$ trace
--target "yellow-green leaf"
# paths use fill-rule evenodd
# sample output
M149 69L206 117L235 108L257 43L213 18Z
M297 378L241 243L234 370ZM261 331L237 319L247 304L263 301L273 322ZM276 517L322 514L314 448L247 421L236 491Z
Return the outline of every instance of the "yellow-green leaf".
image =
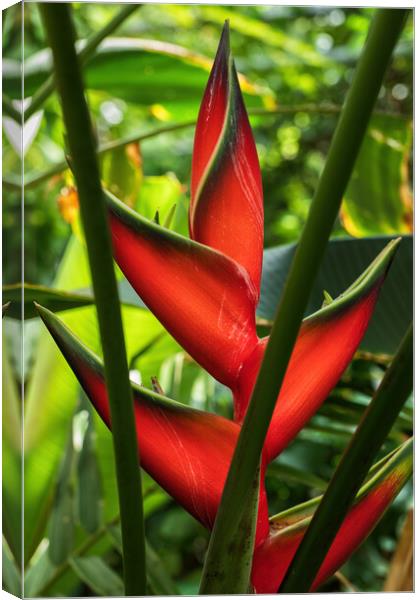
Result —
M413 200L409 174L409 164L412 140L412 125L410 121L393 116L375 115L372 119L344 197L341 218L345 229L353 236L360 237L376 234L398 234L411 233L413 229Z

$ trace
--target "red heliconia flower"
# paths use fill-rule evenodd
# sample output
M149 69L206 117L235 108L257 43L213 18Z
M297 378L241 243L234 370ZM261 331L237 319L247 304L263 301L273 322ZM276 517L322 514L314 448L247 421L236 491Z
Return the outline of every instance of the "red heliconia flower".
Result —
M145 219L107 192L107 197L115 260L141 298L169 332L201 366L233 391L234 421L176 403L145 388L133 385L141 466L172 496L204 525L210 529L214 522L231 459L267 342L257 337L255 316L260 290L263 247L263 202L261 178L256 150L229 47L228 30L225 26L199 114L194 144L189 222L191 240ZM261 481L252 580L257 592L276 592L303 534L308 519L290 525L290 517L269 518L264 484L265 468L296 435L321 405L349 363L365 332L398 243L392 241L357 280L338 298L303 321L267 435L262 458ZM320 570L314 588L335 571L369 532L408 477L409 469L395 470L397 452L383 478L377 477L348 514ZM107 394L101 362L48 310L38 307L41 317L103 420L111 427Z

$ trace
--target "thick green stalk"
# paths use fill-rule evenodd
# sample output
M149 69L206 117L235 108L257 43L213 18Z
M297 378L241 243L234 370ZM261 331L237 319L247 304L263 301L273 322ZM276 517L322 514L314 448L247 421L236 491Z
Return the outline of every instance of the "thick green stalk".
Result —
M293 260L276 315L274 324L230 467L212 534L202 579L201 593L206 593L209 571L222 547L235 536L241 516L239 507L243 506L259 462L262 449L271 418L311 291L333 226L360 147L389 61L407 15L407 10L384 10L377 11L374 18L333 138L323 173L319 182L303 232Z
M81 216L85 234L104 358L106 382L110 406L122 530L125 591L127 595L144 595L146 590L144 533L140 471L138 463L138 450L135 427L133 406L117 287L115 276L107 217L96 156L93 132L84 92L80 69L74 45L75 37L71 15L71 5L64 3L45 3L40 5L53 54L56 84L60 97L70 153L79 195Z
M103 40L111 34L141 5L137 4L127 4L101 29L89 37L86 43L78 54L81 63L86 62L94 53L96 49ZM55 89L55 82L52 74L39 88L35 93L29 106L24 112L24 119L25 121L38 110Z
M391 365L385 375L350 442L316 511L288 570L279 591L285 593L308 592L314 580L347 512L366 476L375 456L380 449L401 409L412 389L413 383L413 326L411 325L404 338Z

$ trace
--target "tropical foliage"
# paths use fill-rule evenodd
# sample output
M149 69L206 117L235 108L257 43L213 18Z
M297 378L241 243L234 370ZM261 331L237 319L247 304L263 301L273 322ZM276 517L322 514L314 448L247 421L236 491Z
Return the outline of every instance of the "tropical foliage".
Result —
M153 594L197 593L209 531L213 526L229 465L252 392L282 290L344 96L372 15L372 10L158 5L125 8L81 3L74 12L110 220L142 466L148 591ZM36 4L7 10L5 22L4 121L4 303L10 301L4 321L3 379L4 393L3 569L5 589L18 594L21 556L25 562L25 595L123 595L122 546L109 411L91 281L77 197L58 98L50 79L52 61ZM318 275L264 446L251 582L258 592L276 592L341 455L380 382L412 318L411 68L412 25L409 19L394 54ZM412 399L402 409L323 563L313 587L323 589L381 590L411 498L409 485L412 457ZM15 259L20 245L20 172L22 155L25 167L24 355L19 336L21 263ZM25 386L24 413L25 526L23 550L20 545L20 415L22 382ZM19 31L22 17L25 29L25 94L33 99L20 103ZM212 69L218 34L226 18L231 22L231 53L226 26ZM24 147L19 146L19 112L25 110ZM365 544L347 561L391 504L388 512Z

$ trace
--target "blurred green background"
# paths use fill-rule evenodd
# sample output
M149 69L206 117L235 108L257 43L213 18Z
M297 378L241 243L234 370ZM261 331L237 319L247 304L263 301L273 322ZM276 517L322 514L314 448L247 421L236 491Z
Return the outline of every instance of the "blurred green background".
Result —
M87 92L99 148L130 136L134 137L195 119L224 20L230 19L231 44L253 126L262 171L265 202L265 245L267 249L298 240L374 10L316 7L168 5L143 5L114 32L85 67ZM110 435L88 406L70 373L36 319L25 320L25 352L22 366L18 322L6 317L5 323L11 392L20 407L18 388L22 375L27 387L25 402L26 475L25 508L28 526L26 532L27 596L111 594L119 592L121 564L117 529L103 526L117 514ZM413 24L410 16L382 87L374 115L334 230L335 238L412 233L412 100ZM71 173L59 165L65 158L65 138L57 96L53 94L25 124L24 163L25 180L24 221L25 282L78 291L90 287ZM281 456L267 479L271 515L317 494L323 489L365 406L380 381L389 357L376 354L357 357L320 413ZM194 129L190 125L173 132L166 132L101 154L103 182L117 195L151 219L158 210L161 221L173 213L172 228L186 235L189 182ZM150 376L157 375L167 396L230 416L230 393L193 363L147 311L127 305L122 309L133 375L149 386ZM147 538L182 594L196 593L209 534L147 478ZM52 71L37 3L26 3L23 12L18 4L3 13L3 90L13 102L20 98L20 55L22 18L24 32L25 96L31 96ZM357 591L381 590L412 493L407 486L375 531L342 570ZM3 284L15 284L20 280L21 212L19 134L11 117L3 119ZM122 7L116 4L74 3L76 35L83 40L100 30ZM15 530L17 485L12 473L6 483L6 552L11 564L6 586L13 587L13 560L21 555ZM92 306L64 312L65 321L94 351L101 351ZM410 405L392 431L386 449L392 449L412 432ZM78 565L77 550L88 543L83 555L102 556L100 564ZM14 422L10 445L6 450L15 462L19 424ZM348 591L348 585L333 578L323 589ZM68 516L68 530L57 532L54 521ZM100 588L111 568L115 574L108 589Z

